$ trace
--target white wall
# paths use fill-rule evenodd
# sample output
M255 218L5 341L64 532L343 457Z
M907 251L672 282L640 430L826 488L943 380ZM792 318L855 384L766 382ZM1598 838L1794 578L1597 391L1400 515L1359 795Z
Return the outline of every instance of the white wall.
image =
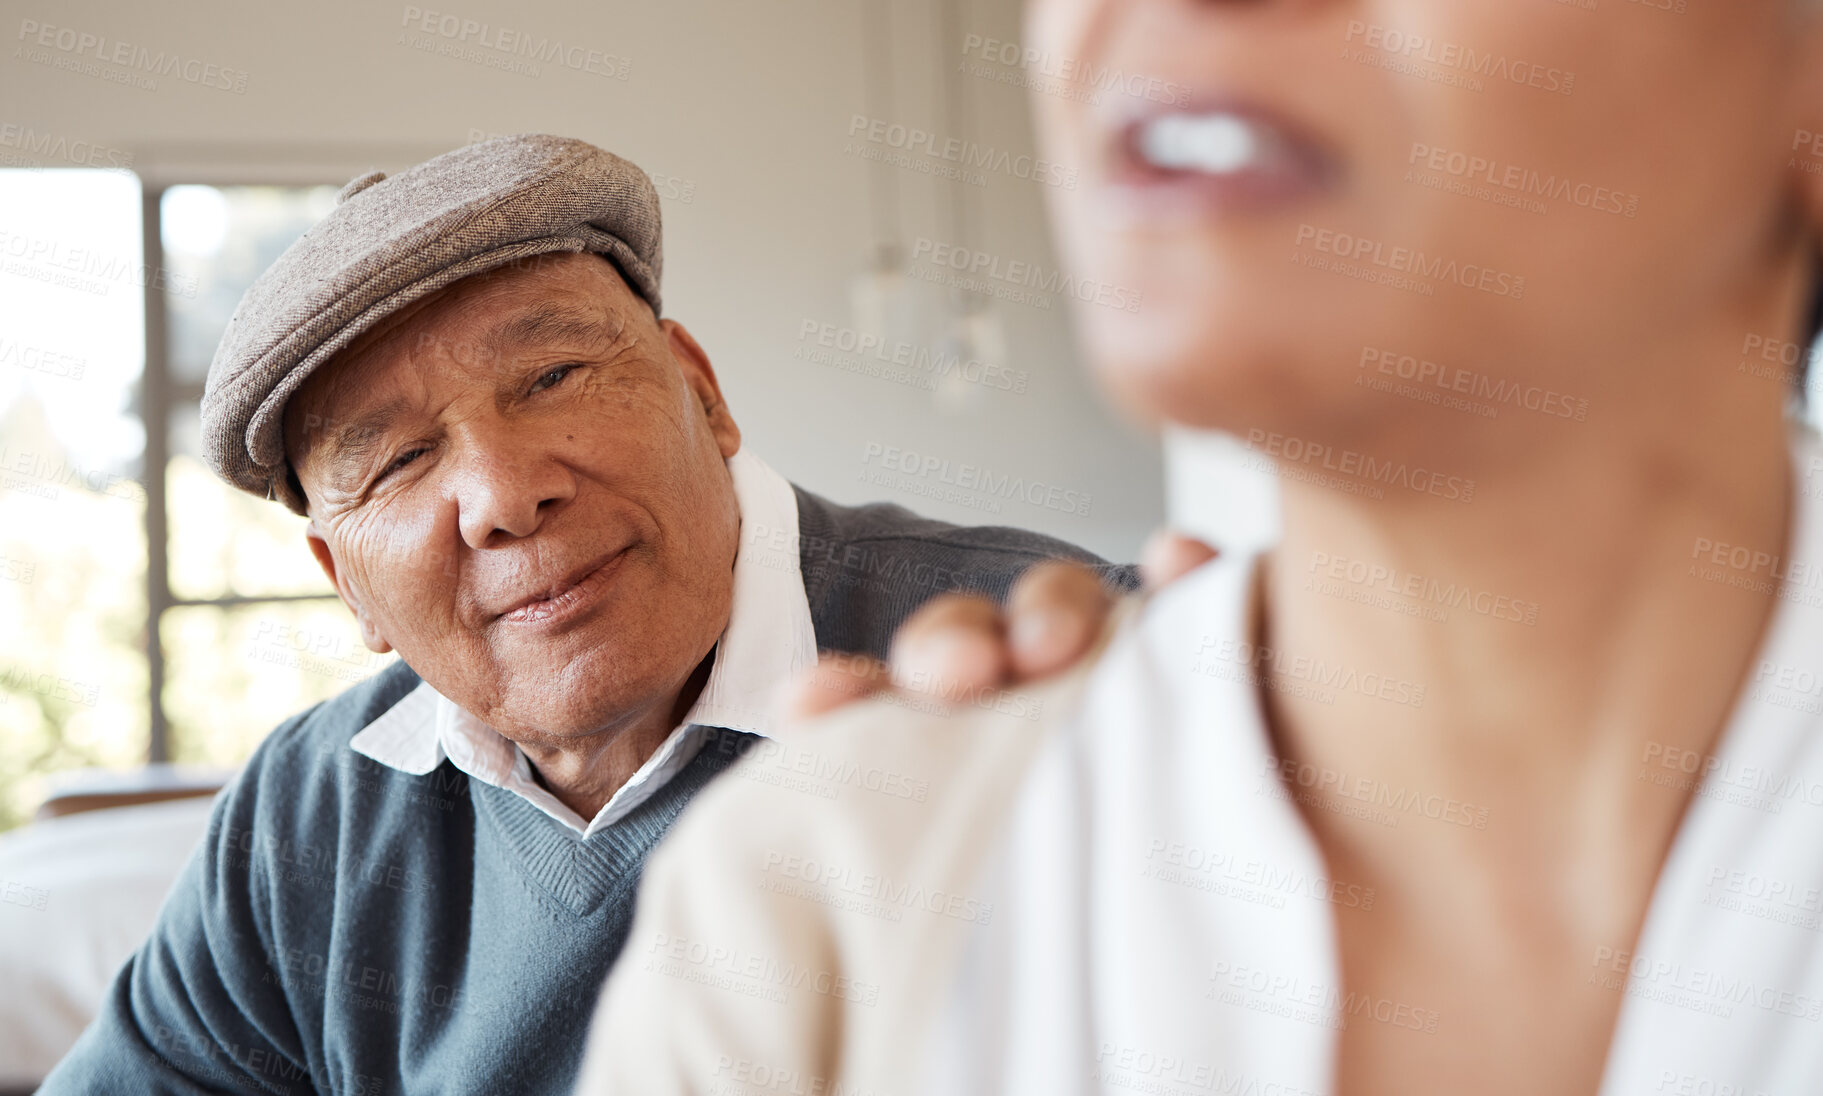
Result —
M629 157L660 177L666 198L666 313L690 325L712 355L751 446L797 482L846 502L882 496L949 520L1019 524L1066 537L1114 557L1129 558L1164 510L1156 442L1104 412L1079 367L1061 297L1048 309L1003 301L992 306L1005 335L1005 367L1030 374L1024 395L963 385L974 398L955 406L928 392L798 359L805 321L852 324L851 285L872 250L867 189L883 170L897 179L906 244L924 236L1052 269L1039 183L990 172L983 188L873 165L845 151L852 116L866 112L861 0L497 1L254 4L196 0L179 5L103 0L4 0L0 124L130 152L136 170L163 181L293 179L337 182L370 166L395 169L483 134L536 130L580 136ZM959 71L964 34L1018 38L1016 0L961 3L957 32L939 37L934 3L878 0L891 5L895 105L888 120L1019 152L1030 152L1025 91ZM1089 516L1005 498L1000 513L917 496L902 484L940 485L938 472L882 487L859 479L887 446L977 467L1087 495ZM626 80L547 63L533 76L414 49L407 39L450 44L406 20L418 8L600 53L603 67L625 62ZM193 75L213 79L200 64L246 73L244 92L214 88L169 72L145 88L94 74L131 71L94 58L118 48L177 56ZM31 24L46 24L103 40L80 53L34 44ZM972 120L945 122L934 91L937 78L956 81ZM971 195L973 229L957 240L942 199L950 190Z

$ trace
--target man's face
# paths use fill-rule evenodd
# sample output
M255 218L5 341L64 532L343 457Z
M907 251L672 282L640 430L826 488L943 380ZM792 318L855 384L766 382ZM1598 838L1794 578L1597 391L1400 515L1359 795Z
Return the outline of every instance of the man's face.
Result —
M395 649L428 683L517 742L556 745L630 725L672 699L724 629L729 612L740 516L725 463L741 443L706 356L683 327L659 320L598 255L565 255L465 279L364 336L306 382L284 412L287 452L309 499L312 547L376 651Z

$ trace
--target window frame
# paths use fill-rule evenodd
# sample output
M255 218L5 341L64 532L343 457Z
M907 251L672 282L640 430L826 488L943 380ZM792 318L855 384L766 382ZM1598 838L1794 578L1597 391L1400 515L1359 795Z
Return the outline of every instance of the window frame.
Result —
M172 455L172 418L179 409L200 404L204 386L201 382L179 383L173 375L170 341L170 312L165 279L146 278L144 290L144 363L134 408L144 430L145 440L142 461L146 499L142 529L146 547L146 612L143 651L147 666L148 738L145 755L151 764L171 761L173 742L164 696L168 676L161 630L166 616L171 610L197 607L223 609L248 605L338 600L335 594L230 595L199 598L178 597L172 590L169 554L170 538L167 481ZM166 191L176 186L193 185L223 188L241 186L303 187L340 185L324 177L276 179L171 178L155 180L140 174L143 269L165 270L162 205Z

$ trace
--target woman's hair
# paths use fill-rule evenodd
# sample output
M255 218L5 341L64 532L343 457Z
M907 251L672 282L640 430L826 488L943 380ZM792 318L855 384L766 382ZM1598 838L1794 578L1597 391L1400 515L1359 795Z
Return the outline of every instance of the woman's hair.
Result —
M1818 345L1819 338L1823 336L1823 257L1812 263L1815 273L1812 302L1805 331L1804 348L1805 352L1800 355L1796 368L1794 380L1795 389L1794 396L1800 406L1806 405L1809 379L1809 368L1813 357L1823 351ZM1815 5L1819 0L1799 0L1808 5Z
M1823 259L1820 259L1817 265L1818 274L1806 331L1808 344L1814 345L1823 333Z
M1823 241L1819 241L1813 256L1813 284L1812 303L1804 333L1804 344L1807 352L1801 355L1796 372L1796 396L1801 404L1805 399L1809 378L1809 366L1819 338L1823 336ZM1801 17L1823 17L1823 0L1794 0L1795 14Z

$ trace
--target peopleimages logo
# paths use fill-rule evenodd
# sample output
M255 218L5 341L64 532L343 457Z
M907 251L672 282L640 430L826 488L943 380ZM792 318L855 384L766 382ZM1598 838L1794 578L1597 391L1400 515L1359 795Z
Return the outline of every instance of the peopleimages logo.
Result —
M15 49L13 57L152 90L158 86L150 77L170 76L194 85L240 93L246 90L249 73L162 49L155 51L146 46L87 31L22 18L17 39L27 45ZM54 57L45 50L53 50L62 57Z
M1534 602L1455 582L1446 582L1382 564L1336 556L1320 551L1313 553L1306 571L1308 575L1343 582L1453 609L1459 608L1491 618L1530 625L1536 625L1539 606Z
M1814 132L1800 128L1795 134L1792 148L1793 154L1803 153L1809 158L1801 159L1795 154L1789 162L1789 166L1808 173L1817 174L1823 173L1823 132Z
M1407 165L1446 174L1466 184L1480 183L1510 193L1517 205L1535 198L1564 201L1581 208L1633 218L1637 215L1640 196L1606 187L1584 183L1493 159L1420 143L1413 143Z
M49 284L104 296L110 291L111 283L124 282L135 288L153 288L189 299L197 297L199 279L194 275L175 273L162 267L151 267L119 255L105 254L93 248L67 247L63 241L46 237L33 237L0 231L0 270Z
M1381 780L1297 761L1268 757L1261 775L1282 788L1295 787L1375 806L1386 807L1402 815L1416 815L1429 820L1482 830L1488 827L1489 809L1438 794L1423 794L1404 787L1395 788Z
M1282 465L1307 466L1356 478L1370 483L1396 486L1419 493L1433 495L1453 501L1472 502L1476 481L1432 471L1397 461L1387 461L1351 450L1338 448L1252 427L1245 442L1247 448L1274 457Z
M1216 988L1209 994L1227 1004L1342 1030L1355 1020L1368 1020L1430 1034L1436 1030L1440 1015L1436 1010L1417 1007L1389 998L1308 980L1302 976L1217 960L1212 963L1210 977Z
M47 698L93 708L99 703L100 685L46 672L36 672L15 667L0 668L0 687L34 693Z
M0 445L0 489L40 489L28 492L47 498L56 498L63 487L74 487L105 496L144 499L143 487L139 482L116 472L70 464L56 455L25 450L12 450Z
M493 24L453 14L407 5L403 7L400 25L405 31L420 32L442 40L454 50L451 55L470 60L481 60L479 55L471 56L460 51L467 49L487 51L497 59L521 59L539 64L558 65L572 70L624 81L630 77L630 63L626 58L578 43ZM422 48L433 44L427 40L414 40L401 36L400 43ZM521 69L527 75L537 75L537 69ZM498 63L490 67L509 67ZM429 52L446 52L432 48Z
M1416 708L1424 707L1426 692L1425 685L1372 671L1362 672L1353 668L1262 644L1204 635L1197 651L1198 661L1209 658L1328 689L1359 694Z
M957 352L936 349L904 340L890 340L878 334L807 318L799 326L799 345L793 357L864 373L877 373L885 379L895 380L928 390L934 389L938 381L952 377L986 388L1022 394L1026 392L1030 377L1029 372L974 358L963 359ZM880 369L850 368L868 365L870 360ZM844 355L854 355L852 362L841 359Z
M1776 381L1785 384L1797 383L1805 372L1799 366L1808 354L1813 362L1823 357L1823 344L1814 347L1773 336L1750 333L1744 337L1741 358L1736 367L1736 372L1757 378Z
M1481 265L1430 255L1421 250L1400 246L1390 246L1379 240L1301 223L1296 232L1295 244L1354 263L1364 262L1396 273L1436 281L1449 282L1463 287L1517 300L1523 298L1526 280L1523 276L1503 272Z
M1046 160L953 137L945 139L923 129L860 114L853 114L847 136L904 153L924 156L958 165L963 170L976 169L1004 174L1017 178L1073 190L1078 184L1078 171Z
M1479 372L1459 367L1447 367L1431 361L1382 349L1369 347L1363 349L1357 368L1398 378L1424 388L1433 388L1483 401L1494 407L1515 406L1547 416L1586 421L1588 406L1587 399L1568 396L1553 389L1496 379Z
M888 876L846 865L830 863L778 851L767 851L763 868L765 872L800 881L825 890L875 901L896 912L907 910L928 912L975 924L989 924L995 909L994 905L968 896L895 879Z
M1823 583L1823 567L1801 559L1792 559L1757 548L1717 541L1706 537L1696 537L1693 542L1692 559L1756 576L1763 575L1770 580L1802 586L1815 586Z
M875 467L918 479L928 479L939 485L978 495L989 500L1022 501L1032 505L1085 517L1090 515L1092 499L1089 494L968 463L957 463L942 457L869 442L864 451L862 478L866 481L890 486L894 484L867 475L869 469Z
M1374 889L1311 875L1296 869L1285 870L1261 859L1234 856L1226 852L1179 841L1154 839L1143 862L1139 864L1139 876L1159 883L1277 910L1286 909L1290 899L1312 899L1350 908L1372 909L1375 896Z
M82 380L86 370L86 359L36 346L22 344L18 341L0 337L0 367L15 365L23 370L37 372L48 376L73 380Z
M1607 972L1630 979L1629 993L1728 1018L1735 1007L1754 1008L1816 1023L1823 1020L1823 999L1758 981L1732 971L1721 971L1686 965L1682 961L1604 946L1597 947L1591 965L1599 972Z
M1146 101L1182 106L1189 101L1187 89L1177 83L1139 73L1130 73L1105 65L1099 65L1006 41L971 33L964 36L963 55L1056 80L1067 85L1081 85L1100 93L1115 93ZM1099 101L1098 95L1088 101Z
M1501 55L1479 51L1473 48L1358 20L1350 20L1344 41L1364 45L1385 55L1409 62L1418 62L1476 77L1508 82L1549 92L1568 95L1574 91L1575 73Z
M38 132L31 127L13 123L0 124L0 149L18 149L22 156L0 155L0 163L9 166L45 165L49 163L67 163L75 166L108 169L131 169L133 158L130 152L79 140L71 140L62 136Z
M1084 303L1091 303L1130 312L1139 312L1142 298L1139 291L1126 287L1083 278L1058 270L1019 260L1003 261L1000 256L920 236L913 245L912 258L972 276L1036 290L1041 293L1065 296Z

